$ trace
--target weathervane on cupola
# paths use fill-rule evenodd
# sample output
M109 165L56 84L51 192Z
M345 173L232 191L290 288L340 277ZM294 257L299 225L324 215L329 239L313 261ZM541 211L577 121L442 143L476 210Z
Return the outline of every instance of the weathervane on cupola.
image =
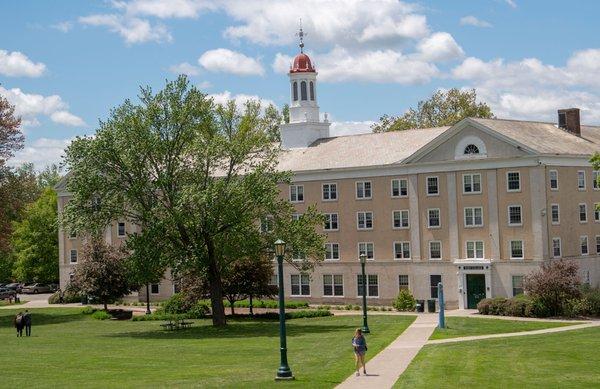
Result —
M304 43L303 44L303 39L305 35L302 28L302 19L300 18L299 28L299 32L295 35L298 36L300 41L299 45L300 49L300 52L303 53Z

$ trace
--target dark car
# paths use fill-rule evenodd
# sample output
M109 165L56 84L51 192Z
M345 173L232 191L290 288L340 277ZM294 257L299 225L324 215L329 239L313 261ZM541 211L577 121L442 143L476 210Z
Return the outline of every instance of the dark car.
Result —
M35 283L33 284L27 285L22 287L21 289L21 293L29 294L34 293L32 294L45 293L50 293L51 289L49 285L40 283Z
M22 284L18 283L11 283L4 285L4 288L13 290L16 292L20 292L20 290L22 286Z
M11 289L4 288L0 288L0 300L7 299L14 299L16 296L16 291Z

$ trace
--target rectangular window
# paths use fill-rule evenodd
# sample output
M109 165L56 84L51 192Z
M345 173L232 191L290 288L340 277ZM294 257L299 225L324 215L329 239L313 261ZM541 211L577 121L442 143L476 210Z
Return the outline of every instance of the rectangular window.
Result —
M586 186L586 182L585 171L584 171L581 170L577 172L578 184L578 190L585 190Z
M323 296L334 297L340 297L344 295L343 284L343 275L323 275Z
M160 285L158 284L151 284L150 289L150 293L155 295L160 293Z
M513 259L523 259L524 257L523 242L522 240L511 240L509 244L510 244L510 258Z
M405 228L409 228L409 210L399 210L397 211L393 211L393 228L400 229Z
M467 194L472 193L481 193L481 174L463 174L463 193Z
M409 279L408 275L406 275L400 274L398 278L399 291L404 290L409 290Z
M586 223L587 221L587 205L582 203L583 204L579 204L579 219L580 223Z
M560 258L561 256L561 239L556 237L552 239L553 253L553 257L556 258Z
M360 182L356 182L356 198L359 199L371 199L372 197L372 185L370 181L358 181Z
M484 242L482 241L467 241L466 244L466 249L467 255L466 255L468 259L483 259L484 257Z
M330 201L337 200L337 184L335 183L329 183L327 184L323 184L322 187L322 197L323 201Z
M560 212L559 205L557 204L552 204L551 207L551 220L552 224L558 225L560 222Z
M325 219L324 224L324 230L327 231L337 231L338 229L338 214L336 213L328 213L324 214Z
M78 259L78 251L74 249L73 249L71 250L70 251L70 263L77 263Z
M410 259L411 256L410 251L410 242L405 241L403 242L394 242L394 258L397 259Z
M511 192L520 191L521 187L520 186L520 172L508 172L507 175L507 191Z
M550 170L549 173L550 189L553 190L558 190L558 171L556 170Z
M310 280L308 274L294 274L290 275L291 283L291 296L310 296Z
M520 275L513 275L512 278L512 289L513 297L524 293L523 280L524 282L524 276Z
M261 220L261 232L265 233L272 232L274 227L274 221L272 216L267 216Z
M303 202L304 200L304 186L302 185L290 185L290 201L294 203Z
M426 188L427 192L426 191L427 195L438 195L439 193L439 188L438 177L436 176L430 176L432 177L427 177L427 184Z
M70 230L69 233L69 239L76 239L77 237L77 232L74 230Z
M118 225L118 237L124 237L126 234L126 230L125 223L123 222L119 222Z
M512 205L508 207L508 217L509 223L507 223L511 226L517 226L522 225L522 207L519 205Z
M596 170L594 170L593 173L593 189L595 190L599 190L600 188L598 181L599 176L600 172L600 171Z
M367 274L367 292L366 297L379 297L378 290L378 275L374 274ZM363 296L363 282L362 273L357 276L357 286L358 296Z
M325 260L338 260L340 259L339 248L339 244L337 243L325 243Z
M596 243L596 253L599 254L600 254L600 235L598 235L595 237Z
M594 221L596 222L600 222L600 207L599 209L600 204L598 203L594 203Z
M293 221L297 221L301 219L302 214L298 213L293 213L292 215L292 219Z
M301 261L306 260L306 255L304 252L291 249L292 251L292 260L295 261Z
M391 182L391 196L394 197L406 197L408 196L407 181L406 179L392 179Z
M358 244L358 250L359 260L361 254L365 254L367 260L373 260L374 258L374 243L370 242L361 242L359 243Z
M269 283L270 286L273 286L278 287L279 285L279 280L278 275L277 273L273 273L270 278Z
M362 212L357 212L357 228L360 230L365 230L372 229L373 227L373 214L372 212L368 212L360 211Z
M441 275L430 275L430 292L431 290L430 298L435 299L439 298L438 297L438 284L441 283L442 278Z
M437 209L428 209L428 228L438 228L441 226L440 213L440 209L435 208Z
M581 255L587 255L589 254L588 241L588 236L580 236L580 249Z
M441 241L430 241L429 244L429 258L432 260L437 260L441 259Z
M464 219L465 227L479 227L483 226L483 207L465 207L464 210Z

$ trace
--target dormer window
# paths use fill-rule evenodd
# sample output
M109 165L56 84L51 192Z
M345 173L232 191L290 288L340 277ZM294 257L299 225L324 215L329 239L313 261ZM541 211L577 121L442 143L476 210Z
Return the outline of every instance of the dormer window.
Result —
M479 154L479 149L476 145L472 144L470 144L465 147L464 152L465 155L472 155Z

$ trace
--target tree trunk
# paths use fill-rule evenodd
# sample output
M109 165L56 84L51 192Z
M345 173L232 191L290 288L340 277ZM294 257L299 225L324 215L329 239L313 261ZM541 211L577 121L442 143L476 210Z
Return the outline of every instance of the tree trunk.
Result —
M249 295L249 311L251 316L253 316L253 296L251 295Z
M105 300L104 302L103 300L104 310L107 311L107 301Z
M230 304L231 315L233 316L235 314L234 309L234 304L236 302L229 299L228 300Z
M223 289L220 271L217 261L215 252L214 243L210 237L205 239L207 248L208 260L208 277L211 301L212 318L213 326L222 326L226 325L225 308L223 302Z

